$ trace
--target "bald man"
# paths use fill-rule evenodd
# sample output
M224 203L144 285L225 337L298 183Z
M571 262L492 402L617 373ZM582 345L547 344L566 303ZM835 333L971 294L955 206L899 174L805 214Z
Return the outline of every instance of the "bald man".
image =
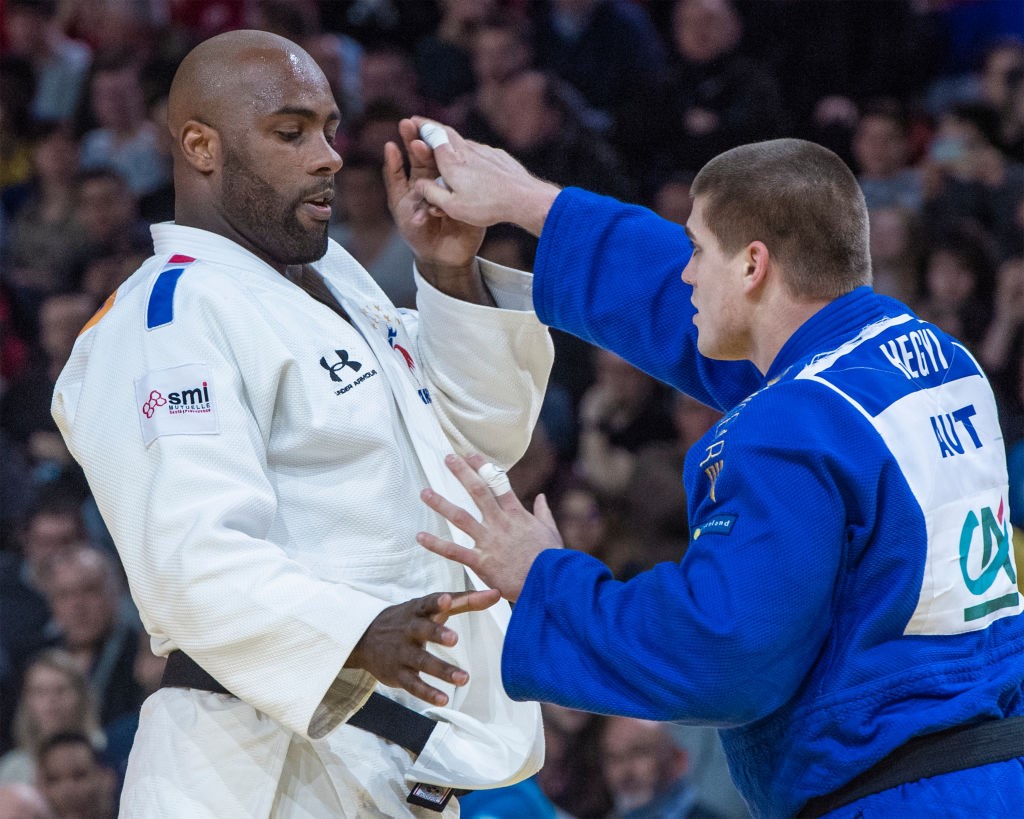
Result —
M529 277L474 259L483 231L425 211L412 183L438 174L427 147L407 134L408 176L398 145L387 146L385 168L390 207L415 255L418 313L396 310L360 265L326 235L340 159L332 145L340 116L326 79L309 55L287 40L262 32L236 31L205 41L184 58L169 94L169 124L174 141L175 222L153 226L155 254L115 292L82 332L54 393L53 412L74 456L82 464L115 541L155 653L169 656L163 686L144 705L121 803L122 816L215 817L455 816L454 790L499 787L536 772L543 754L538 708L509 700L500 687L500 649L510 610L460 566L420 550L414 536L421 528L451 537L454 529L418 501L427 484L456 492L444 456L477 448L499 466L509 466L526 450L552 360L551 340L532 312Z

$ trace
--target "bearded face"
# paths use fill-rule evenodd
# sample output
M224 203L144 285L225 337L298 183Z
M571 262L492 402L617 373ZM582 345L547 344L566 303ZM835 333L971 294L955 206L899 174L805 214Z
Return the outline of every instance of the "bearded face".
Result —
M328 198L333 197L333 177L328 177L318 184L289 184L284 174L274 171L273 165L260 162L245 151L225 147L222 206L224 216L231 226L266 258L283 265L305 264L318 260L326 253L328 238L328 222L307 218L304 214L304 203L321 194ZM257 168L266 169L262 174Z

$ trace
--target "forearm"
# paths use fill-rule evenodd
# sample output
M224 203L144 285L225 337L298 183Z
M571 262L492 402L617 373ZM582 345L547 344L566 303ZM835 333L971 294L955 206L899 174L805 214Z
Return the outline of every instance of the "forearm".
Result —
M540 236L549 212L561 189L553 184L532 176L523 180L515 194L509 197L508 204L509 211L508 218L503 220L516 224L536 237Z
M416 257L416 267L425 280L438 290L448 296L474 304L496 307L496 302L484 282L478 264L475 260L464 266L450 266Z

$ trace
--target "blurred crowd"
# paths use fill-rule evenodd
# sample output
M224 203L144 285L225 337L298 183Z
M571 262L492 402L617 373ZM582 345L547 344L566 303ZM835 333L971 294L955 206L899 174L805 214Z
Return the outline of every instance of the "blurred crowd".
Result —
M457 127L465 136L504 147L538 176L648 206L670 221L686 222L692 176L711 156L740 143L784 136L810 138L838 152L858 175L869 207L875 287L957 336L987 370L997 390L1010 466L1010 520L1024 528L1024 18L1018 0L238 0L0 0L0 816L111 817L143 699L158 686L163 661L152 654L127 591L115 550L86 485L49 415L51 390L82 325L151 251L148 225L174 218L166 97L177 63L194 44L221 31L244 27L271 30L301 44L323 66L344 117L336 146L344 158L331 234L368 269L398 306L415 306L410 255L391 221L380 171L383 148L403 116L422 113ZM685 553L689 537L681 472L686 451L718 418L715 412L662 386L610 353L558 332L551 387L532 444L509 478L525 504L546 493L568 547L596 554L622 578ZM540 774L511 793L466 796L463 815L743 817L713 730L598 717L544 706L549 759ZM509 266L530 269L537 240L507 225L490 229L481 255Z

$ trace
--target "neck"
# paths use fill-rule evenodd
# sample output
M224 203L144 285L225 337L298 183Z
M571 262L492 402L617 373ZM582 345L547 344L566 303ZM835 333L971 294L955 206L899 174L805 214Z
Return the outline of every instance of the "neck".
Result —
M175 209L175 224L204 230L224 237L249 251L280 273L285 275L287 266L271 258L241 235L225 220L221 214L207 207L195 206L191 200L198 197L187 197L179 195L176 200ZM182 190L176 181L176 192Z
M822 299L802 300L790 298L764 305L757 312L751 338L752 349L749 358L762 374L766 374L783 346L803 324L830 302Z

